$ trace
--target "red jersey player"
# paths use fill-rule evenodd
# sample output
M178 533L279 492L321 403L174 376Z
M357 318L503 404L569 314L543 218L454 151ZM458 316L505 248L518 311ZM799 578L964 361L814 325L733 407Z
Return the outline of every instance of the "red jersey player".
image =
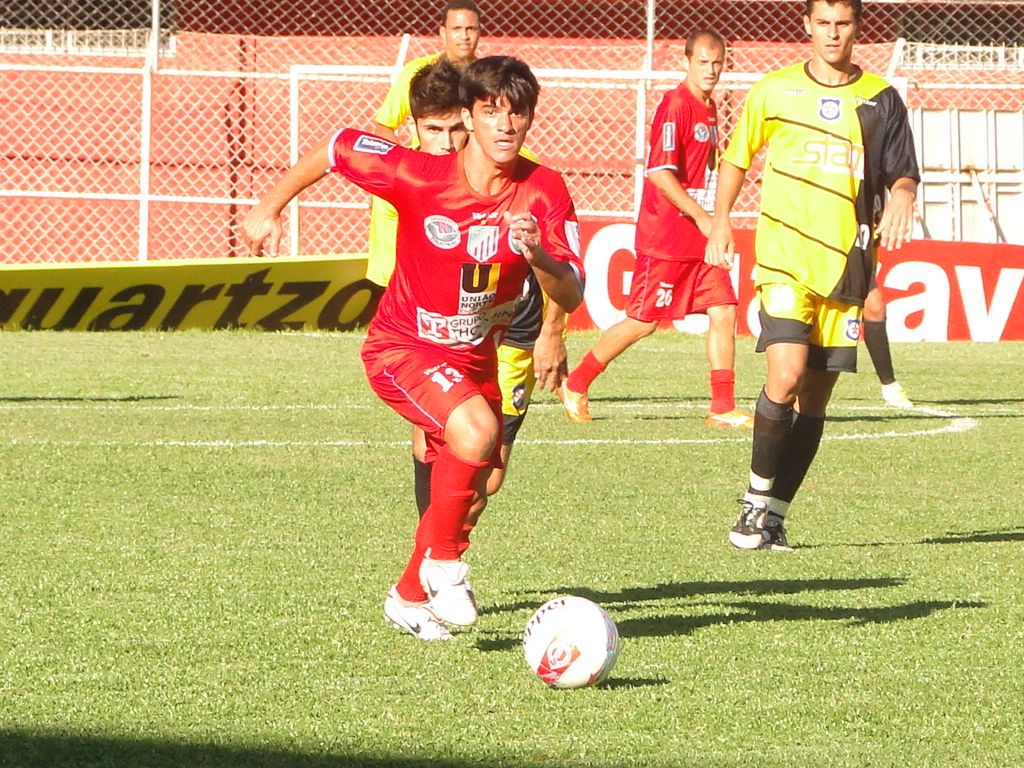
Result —
M406 149L372 134L346 128L302 157L247 215L242 230L255 255L266 241L271 254L277 254L282 234L281 211L294 196L330 171L340 173L364 189L391 202L399 212L396 267L370 327L361 353L371 387L391 408L427 433L427 460L433 464L430 503L417 528L413 552L402 575L385 600L384 614L396 627L426 641L452 637L445 625L468 626L477 620L476 600L466 578L468 567L461 559L473 524L468 512L483 509L486 472L500 460L501 398L496 375L496 347L506 329L531 271L550 300L570 312L583 301L583 273L575 211L561 175L518 155L534 115L540 85L526 65L513 57L481 58L468 67L460 83L463 118L471 135L464 151L439 157Z
M638 340L653 333L661 321L680 319L691 313L705 313L710 318L706 346L710 367L711 403L706 423L713 426L751 427L752 416L734 407L734 336L737 300L727 270L703 264L704 250L714 204L718 138L716 108L711 95L724 66L725 46L722 37L712 30L699 30L688 36L686 50L689 66L685 81L664 96L654 117L635 241L637 257L625 319L606 330L592 349L561 384L558 392L570 421L590 422L588 391L593 380L618 356Z

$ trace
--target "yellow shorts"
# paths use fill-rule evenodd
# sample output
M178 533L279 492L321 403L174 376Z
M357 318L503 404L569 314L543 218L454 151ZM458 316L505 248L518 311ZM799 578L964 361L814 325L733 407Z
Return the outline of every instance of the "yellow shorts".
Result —
M800 284L774 282L761 284L757 288L761 304L759 314L761 329L756 348L760 353L773 343L799 343L809 346L808 367L825 371L856 372L857 348L861 332L862 307L829 300L814 293Z
M504 436L503 441L507 446L512 444L525 417L535 384L533 358L532 351L502 344L498 348L498 381L502 398L501 408L504 419Z

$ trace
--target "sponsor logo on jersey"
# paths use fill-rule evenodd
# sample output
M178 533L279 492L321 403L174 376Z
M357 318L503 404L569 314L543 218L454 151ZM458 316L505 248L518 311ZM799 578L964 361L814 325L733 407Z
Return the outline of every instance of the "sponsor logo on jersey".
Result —
M711 130L707 124L698 122L694 127L694 139L699 142L704 143L708 142L711 137Z
M384 156L397 146L395 144L379 137L366 135L360 135L356 140L353 146L354 151L364 153Z
M846 326L845 335L848 340L855 342L859 340L861 333L861 322L859 318L848 318L846 321Z
M857 95L856 100L859 105L864 105L872 107L877 107L877 101L871 100Z
M424 221L424 230L428 240L437 247L448 250L456 248L461 243L461 236L458 226L454 220L442 215L430 215Z
M445 316L417 306L417 325L419 337L445 346L478 345L487 338L495 326L508 327L514 312L516 302L512 301L474 314L466 315Z
M461 266L460 286L458 310L459 315L475 314L493 303L496 293L500 268L499 264L484 264L466 263Z
M483 263L489 261L497 254L499 241L499 227L492 225L471 225L468 230L467 253L477 261Z
M674 151L676 147L676 127L674 123L669 122L664 124L662 130L662 149L666 152Z
M820 117L827 121L835 121L841 116L841 103L838 98L828 97L821 97L819 104L819 113Z
M789 88L784 91L785 96L791 96L795 97L807 95L808 91L806 89L798 88Z

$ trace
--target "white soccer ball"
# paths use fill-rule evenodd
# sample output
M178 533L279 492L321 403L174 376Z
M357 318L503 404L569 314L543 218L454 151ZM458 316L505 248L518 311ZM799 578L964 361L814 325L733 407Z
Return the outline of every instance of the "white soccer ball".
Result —
M580 688L603 682L612 670L618 655L619 639L616 626L604 609L590 600L576 596L554 598L541 606L527 624L523 637L524 652L529 668L548 685L555 688Z

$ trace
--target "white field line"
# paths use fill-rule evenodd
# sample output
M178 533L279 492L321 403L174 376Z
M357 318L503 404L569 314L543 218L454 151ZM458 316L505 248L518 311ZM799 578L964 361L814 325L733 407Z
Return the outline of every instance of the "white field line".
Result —
M18 446L73 447L79 446L152 448L156 447L229 449L246 448L295 448L408 447L408 440L382 441L354 439L320 440L184 440L164 439L142 440L77 440L21 439L14 437L2 443L12 447ZM918 406L909 413L926 415L942 420L941 424L928 428L824 435L823 441L896 439L962 433L979 427L977 420L940 409ZM369 408L366 404L360 406L320 404L299 405L207 406L180 405L168 406L124 402L120 403L51 403L53 409L76 408L99 410L124 408L133 412L141 410L160 411L245 411L346 410L356 407ZM644 446L718 444L749 441L749 434L734 435L728 437L639 439L633 438L597 438L523 439L516 442L518 446L562 446L585 445ZM653 408L666 408L703 411L704 405L684 403L661 403L638 406L631 404L608 404L607 408L645 410ZM882 407L850 405L833 409L837 411L882 411ZM14 410L24 407L47 407L46 403L27 403L22 405L6 404L2 408ZM555 404L534 404L533 408L557 407ZM568 425L569 429L580 430L576 425Z

